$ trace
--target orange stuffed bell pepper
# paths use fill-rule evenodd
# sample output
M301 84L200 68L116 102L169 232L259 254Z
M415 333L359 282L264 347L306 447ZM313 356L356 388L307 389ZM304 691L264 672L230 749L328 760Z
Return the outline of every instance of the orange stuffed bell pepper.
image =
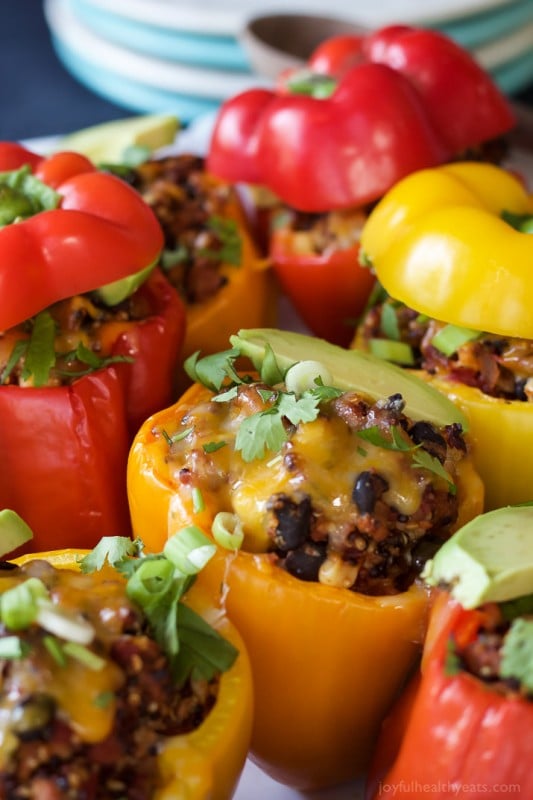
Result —
M266 259L261 259L251 236L243 205L234 187L207 173L202 157L186 154L150 160L129 171L127 177L153 209L164 231L165 243L161 264L167 278L177 289L187 308L187 328L183 352L186 358L198 349L205 353L216 352L226 346L230 334L238 327L251 327L273 323L276 315L276 292ZM181 374L180 383L190 382Z
M530 476L533 465L533 414L529 408L533 394L532 352L533 326L529 303L533 238L529 232L533 215L533 199L519 178L498 167L485 164L459 163L417 173L400 182L372 212L362 233L362 247L388 297L367 312L353 344L413 368L456 403L468 417L475 463L485 484L487 508L527 501L533 497Z
M17 687L16 697L10 701L0 756L0 791L15 797L17 787L24 786L36 797L70 798L65 786L75 785L77 795L92 800L102 796L141 797L145 800L230 800L247 756L252 720L251 671L245 647L236 629L218 609L216 615L206 593L193 584L195 576L181 572L168 548L154 560L142 556L142 544L120 537L105 537L93 551L64 550L31 554L3 564L0 576L2 630L0 650L3 665L0 703Z
M199 579L240 628L250 653L255 687L255 718L251 753L256 762L278 781L303 789L331 786L363 774L380 722L419 656L425 628L427 593L416 579L423 562L457 526L481 510L483 491L468 454L459 412L440 394L395 367L385 367L377 360L303 335L273 330L255 330L232 337L233 349L209 358L188 360L189 373L198 380L175 405L152 416L141 428L130 451L128 489L133 528L151 550L158 550L169 535L192 523L221 545ZM262 377L235 372L235 359L251 357Z
M63 151L45 159L14 143L0 143L1 227L0 236L0 505L12 508L25 517L35 533L34 547L92 546L102 534L130 533L125 482L125 471L129 442L145 417L171 400L175 366L184 335L185 313L181 299L155 265L163 245L162 231L151 209L125 181L98 171L84 156Z
M427 579L438 586L430 617L421 670L383 727L368 785L367 800L395 796L411 800L422 800L429 792L439 800L461 797L478 798L506 793L530 796L533 786L530 764L533 753L532 739L526 733L533 723L532 639L533 575L533 508L526 506L502 508L480 516L452 537L427 566Z

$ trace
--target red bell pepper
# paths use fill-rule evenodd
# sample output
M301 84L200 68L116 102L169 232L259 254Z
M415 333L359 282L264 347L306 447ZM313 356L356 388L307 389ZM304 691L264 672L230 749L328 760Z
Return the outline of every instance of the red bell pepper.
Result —
M102 326L102 350L112 356L125 356L133 360L115 364L115 370L123 377L125 389L126 415L131 439L144 420L154 412L167 406L172 400L176 368L185 338L186 326L186 313L184 304L161 270L157 267L136 292L136 301L146 309L146 315L141 320L121 321Z
M71 386L35 388L0 386L0 507L11 508L22 516L34 532L31 549L75 547L93 547L104 534L129 535L130 531L125 484L125 474L129 442L126 421L123 383L112 366L78 379Z
M300 252L294 245L295 233L288 227L274 227L271 236L270 252L282 290L295 304L302 320L315 335L342 346L348 346L353 337L356 320L362 312L375 281L373 273L359 263L359 242L342 249L337 247L325 252Z
M103 534L130 535L130 526L126 492L126 463L131 439L145 418L171 401L176 363L184 339L186 318L184 304L158 268L154 268L119 312L97 316L89 334L71 323L79 315L90 314L94 307L91 292L146 269L156 262L163 244L163 235L154 213L135 191L119 178L97 171L88 159L76 153L60 153L45 159L11 143L0 143L0 179L7 202L7 223L14 208L13 223L0 229L0 350L2 354L0 396L0 506L15 509L35 531L31 548L92 547ZM61 329L48 343L53 355L85 346L89 360L81 359L81 368L62 383L58 366L48 380L36 380L35 372L13 379L14 362L27 366L28 354L14 357L18 346L26 344L40 312L46 312ZM30 192L47 194L44 209L34 197L24 198L30 175ZM23 208L21 221L16 213ZM21 172L13 179L13 169Z
M377 199L402 177L413 170L436 165L457 156L461 151L506 133L516 122L509 104L492 80L467 51L439 32L402 26L389 26L365 37L355 37L355 65L346 70L346 57L331 60L332 68L341 70L338 86L326 99L290 94L290 84L278 91L252 89L239 94L223 104L216 121L207 161L209 170L227 180L253 182L267 187L285 203L301 211L318 212L363 205Z
M442 592L433 607L419 682L412 685L407 696L401 699L383 729L368 785L367 800L376 800L392 796L412 800L422 800L430 795L441 800L450 800L457 797L484 798L511 792L527 798L533 795L533 776L530 766L533 755L533 739L527 733L533 725L533 705L531 700L517 692L506 694L499 692L475 676L450 663L451 646L460 649L472 641L484 620L492 617L497 610L493 605L467 611ZM393 741L386 741L391 732Z
M449 155L430 123L422 102L413 86L398 72L384 65L366 63L356 66L344 75L333 94L327 99L263 91L263 104L258 103L257 90L242 93L224 104L215 125L207 161L208 169L221 177L231 180L243 180L255 170L256 182L265 186L286 204L301 211L320 212L363 205L376 199L403 176L418 169L443 163ZM242 154L237 148L242 142L242 133L237 127L244 120L254 143Z
M5 225L0 232L0 330L5 330L27 319L58 300L93 290L135 273L156 261L163 246L163 234L153 212L131 187L117 177L98 171L82 155L65 153L36 161L34 154L20 147L18 165L11 143L0 143L0 171L12 170L29 165L36 177L58 193L58 207L40 211L12 225Z

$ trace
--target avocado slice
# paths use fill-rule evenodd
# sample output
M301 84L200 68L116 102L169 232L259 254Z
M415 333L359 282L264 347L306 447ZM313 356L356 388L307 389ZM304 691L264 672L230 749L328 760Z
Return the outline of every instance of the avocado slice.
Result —
M355 390L375 400L384 398L399 392L405 400L405 414L416 420L426 420L440 426L459 422L465 432L468 427L467 418L446 396L403 369L365 352L345 349L321 339L290 331L263 328L259 329L245 329L230 337L231 345L251 359L255 367L259 369L269 345L272 350L280 367L285 370L297 362L311 359L322 363L331 373L333 386L345 390Z
M177 117L169 114L155 114L130 117L103 123L76 131L61 138L58 143L56 150L71 150L84 154L95 163L121 163L126 149L133 146L145 147L152 152L159 148L173 143L179 126Z
M466 609L474 608L485 602L504 602L533 593L533 505L503 507L478 516L465 525L443 544L434 557L426 563L422 576L430 586L444 585L448 587L453 597Z
M155 267L158 260L139 271L135 273L96 289L94 293L108 306L113 306L117 305L135 292L149 276Z

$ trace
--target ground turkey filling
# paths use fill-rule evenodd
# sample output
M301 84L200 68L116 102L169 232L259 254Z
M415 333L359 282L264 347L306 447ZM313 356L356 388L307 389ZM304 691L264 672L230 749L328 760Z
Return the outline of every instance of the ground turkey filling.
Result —
M467 644L455 650L461 668L489 686L491 690L506 696L519 696L532 698L532 693L516 678L502 677L501 672L502 649L505 639L510 627L510 621L506 620L497 605L493 604L490 608L490 613L485 614L486 621L479 629L475 638ZM530 614L523 619L532 619ZM524 652L525 659L528 653Z
M0 572L0 591L31 576L39 577L47 586L54 601L71 610L77 610L93 625L96 633L91 649L106 661L101 670L92 670L71 657L63 667L55 662L45 645L46 632L36 625L18 634L30 648L24 659L0 660L0 799L7 800L30 798L37 800L109 800L113 799L146 800L154 796L158 781L156 757L164 737L187 732L199 725L215 701L217 682L190 682L178 691L172 681L164 654L147 634L141 615L124 595L124 582L55 569L45 561L34 561L25 568ZM1 638L11 633L0 628Z
M126 330L132 325L150 316L153 312L147 296L141 289L118 305L109 307L99 300L96 294L78 295L58 302L47 309L56 324L56 333L54 345L56 360L49 373L47 386L68 385L87 371L87 364L80 361L74 355L80 343L102 359L111 356L113 344L119 337L121 330ZM33 323L33 319L0 333L0 384L5 385L31 386L33 381L32 377L24 378L24 356L13 362L13 353L20 342L30 338Z
M130 172L128 179L152 208L163 230L165 238L165 253L162 264L168 279L187 303L198 303L213 297L228 281L220 269L224 260L223 253L227 238L238 236L227 219L227 205L236 201L233 187L219 182L206 172L204 160L198 156L182 154L148 161Z
M382 322L384 305L395 313L399 340L409 345L414 359L413 367L423 369L429 373L454 380L479 389L485 394L502 399L525 401L533 401L533 341L483 333L477 338L463 344L449 357L445 355L431 343L435 334L444 327L444 323L433 320L391 299L387 299L385 303L376 305L367 312L357 335L362 343L367 343L372 339L384 338Z
M270 552L276 563L300 579L325 583L372 595L391 594L405 590L414 580L426 561L452 532L458 515L457 472L467 452L460 425L454 424L441 428L424 421L413 422L403 412L404 402L399 394L373 404L356 393L346 393L320 406L320 415L313 421L293 425L284 419L287 438L278 455L268 451L263 458L245 461L235 447L235 438L243 419L268 407L274 392L261 384L241 385L234 399L224 402L205 402L187 410L175 431L154 431L155 435L169 437L168 467L170 480L180 484L184 493L200 490L208 507L236 514L243 526L245 537L243 549ZM392 429L401 432L404 450L376 445L358 434L370 431L390 442ZM421 451L449 474L449 480L417 464L416 455Z

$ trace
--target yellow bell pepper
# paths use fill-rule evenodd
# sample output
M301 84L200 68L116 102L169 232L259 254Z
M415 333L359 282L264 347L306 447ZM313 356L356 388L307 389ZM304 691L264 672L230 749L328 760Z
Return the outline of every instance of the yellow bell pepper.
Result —
M162 785L152 800L229 800L233 795L246 759L251 732L253 699L250 664L243 640L234 626L224 614L214 613L213 605L207 592L195 583L187 594L186 601L191 607L207 619L216 630L238 648L239 656L231 668L221 676L216 703L202 724L192 732L169 738L158 757ZM79 559L91 551L66 549L28 554L13 560L20 566L33 559L45 559L57 568L78 570ZM102 578L106 573L109 567L103 567ZM112 574L115 579L117 573L113 570Z
M412 174L397 184L380 202L368 218L361 236L362 250L372 265L380 282L391 296L420 312L447 323L506 336L533 338L533 317L531 307L533 236L516 230L499 216L505 211L515 214L533 214L533 198L518 178L505 170L489 164L472 162L452 164Z
M367 596L340 587L299 580L273 564L269 553L219 551L199 575L198 583L210 590L212 601L224 608L242 633L251 659L255 698L251 755L257 763L277 781L302 789L326 787L361 775L367 767L380 722L418 658L425 631L428 592L417 582L403 593L387 596ZM194 522L208 534L218 509L215 494L202 490L203 506L196 509L190 490L183 487L177 469L168 459L168 441L158 433L163 429L171 438L186 413L197 404L207 401L213 394L195 383L175 405L152 416L139 430L130 453L128 468L128 488L133 529L144 541L149 550L159 550L169 535ZM481 490L469 458L460 464L458 479L460 525L481 511Z
M533 338L533 315L531 311L533 236L516 230L500 218L503 211L524 215L533 214L533 200L517 177L499 167L480 163L457 163L413 174L398 184L387 194L370 215L362 233L362 247L382 284L390 296L420 312L441 321L473 329L510 337ZM468 420L474 463L485 485L485 508L490 509L533 499L533 410L528 402L503 400L486 395L477 388L464 385L443 375L434 376L418 371L418 375L447 395L465 414ZM362 338L357 334L352 346L363 347Z

